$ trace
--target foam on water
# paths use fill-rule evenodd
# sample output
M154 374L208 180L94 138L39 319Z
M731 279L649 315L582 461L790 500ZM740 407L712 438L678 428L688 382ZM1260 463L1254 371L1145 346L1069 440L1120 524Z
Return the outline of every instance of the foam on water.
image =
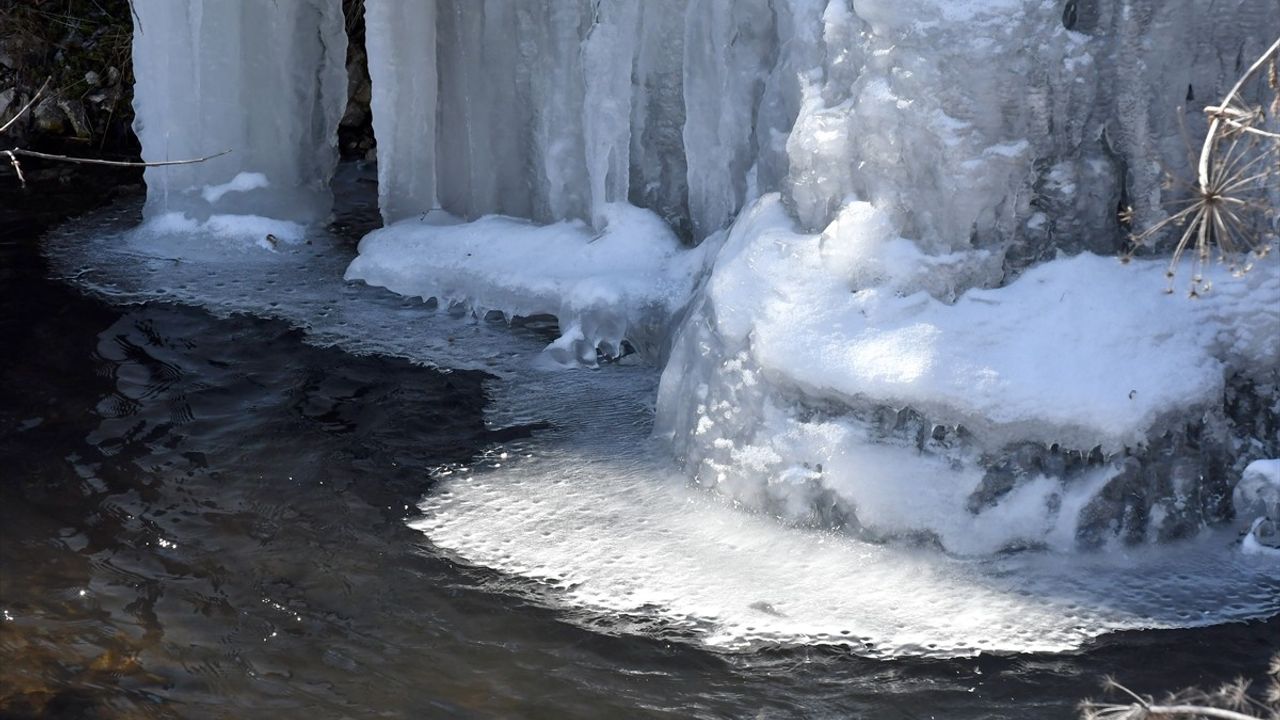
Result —
M1205 534L1189 542L1085 554L1024 553L975 559L950 557L931 549L872 544L850 536L791 526L775 518L738 509L719 496L691 487L650 438L657 373L651 367L614 365L594 371L544 372L533 367L547 340L528 329L425 308L422 303L341 281L355 248L324 232L311 230L302 241L269 249L253 245L193 260L174 237L122 229L132 219L106 218L69 227L46 240L53 272L114 303L166 301L197 305L217 314L244 313L283 319L306 331L311 342L339 346L352 352L388 354L443 368L482 369L497 375L488 420L495 426L545 421L553 427L526 442L490 451L470 467L443 469L413 522L437 550L468 564L496 569L495 589L520 589L594 627L655 631L722 649L743 650L769 645L832 643L875 657L1070 650L1107 631L1202 626L1280 613L1280 565L1272 555L1243 553L1234 535Z

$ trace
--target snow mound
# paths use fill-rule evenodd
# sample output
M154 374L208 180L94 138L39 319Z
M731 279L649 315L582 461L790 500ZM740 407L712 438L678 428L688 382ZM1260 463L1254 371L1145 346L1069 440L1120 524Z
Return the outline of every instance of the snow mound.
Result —
M1216 290L1198 303L1161 293L1165 263L1157 261L1120 262L1086 253L1036 266L1005 288L968 290L952 303L941 301L967 279L963 263L982 264L983 254L926 256L908 241L893 236L883 215L866 203L851 203L822 234L798 234L775 197L764 201L735 230L710 280L709 296L717 311L717 326L731 342L749 341L763 372L817 397L833 395L847 401L913 407L941 423L959 424L997 446L1019 438L1108 451L1142 443L1162 415L1209 403L1221 394L1226 370L1274 364L1280 356L1280 263L1270 262L1238 281L1219 268L1211 274Z
M556 316L562 335L547 351L557 364L595 366L598 356L615 357L622 354L624 341L653 358L658 355L672 319L690 296L704 252L684 249L666 224L651 212L618 203L604 209L605 230L598 232L580 220L544 225L493 215L466 224L439 211L394 224L365 236L345 276L410 297L436 300L442 305L468 305L478 316L495 309L509 317Z

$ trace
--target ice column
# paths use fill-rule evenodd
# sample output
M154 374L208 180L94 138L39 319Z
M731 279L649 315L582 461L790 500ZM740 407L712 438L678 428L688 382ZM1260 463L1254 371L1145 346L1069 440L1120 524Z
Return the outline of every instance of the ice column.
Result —
M779 188L786 164L784 135L799 107L799 72L816 61L816 34L801 32L781 64L776 18L781 14L789 31L818 17L821 0L789 0L777 9L768 0L450 0L408 4L385 0L368 0L367 11L375 123L382 169L384 216L389 222L438 206L467 219L500 213L545 222L580 218L602 228L606 203L627 202L652 209L683 233L699 239L725 226L754 192ZM757 181L757 150L761 131L770 151L765 188ZM767 96L767 124L758 131L757 114Z
M135 0L136 22L133 44L136 128L145 161L159 161L196 157L227 150L232 153L200 164L151 168L144 173L148 188L147 216L179 210L200 218L213 213L253 214L304 221L320 218L328 211L328 184L337 160L336 130L346 102L345 50L346 40L340 0L242 0Z
M626 201L628 197L631 126L632 77L640 10L637 0L603 0L595 6L595 16L582 46L584 84L583 126L594 223L599 225L603 207L606 203Z
M366 37L379 40L367 42L370 77L374 91L371 104L375 136L385 151L378 154L379 204L384 221L390 223L433 208L436 204L436 126L438 83L436 68L436 46L437 5L435 1L406 3L395 0L365 0Z
M749 173L756 161L754 135L757 108L777 47L769 0L740 0L731 3L718 0L691 0L687 13L684 48L684 101L686 118L684 132L691 217L694 235L701 238L728 225L747 197Z

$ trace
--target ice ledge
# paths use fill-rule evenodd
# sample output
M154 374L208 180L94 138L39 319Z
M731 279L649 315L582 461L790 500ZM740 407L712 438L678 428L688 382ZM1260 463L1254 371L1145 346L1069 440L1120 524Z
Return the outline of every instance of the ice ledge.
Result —
M599 355L611 358L623 353L623 340L640 352L657 358L672 320L690 296L704 255L701 249L686 250L664 222L653 213L620 203L605 208L606 230L599 232L576 220L547 225L501 216L489 216L467 223L439 211L393 224L369 234L360 242L359 255L344 273L347 281L362 281L405 296L437 300L442 306L465 305L478 314L495 310L510 316L555 315L563 335L548 348L546 356L562 366L593 366Z

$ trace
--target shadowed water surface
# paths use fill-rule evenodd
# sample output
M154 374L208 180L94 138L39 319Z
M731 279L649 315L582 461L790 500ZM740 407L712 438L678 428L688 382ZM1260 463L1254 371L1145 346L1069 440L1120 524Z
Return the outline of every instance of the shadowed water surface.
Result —
M0 717L683 717L1066 718L1108 672L1144 692L1260 675L1270 654L1280 647L1280 621L1107 636L1080 653L948 660L868 660L822 646L730 655L626 631L624 622L591 627L501 589L504 580L489 572L455 565L406 524L439 466L471 463L537 428L487 429L482 417L491 382L478 372L441 372L404 361L316 347L283 322L235 315L217 318L197 309L157 303L112 307L52 280L26 237L5 241L0 250L0 681Z

